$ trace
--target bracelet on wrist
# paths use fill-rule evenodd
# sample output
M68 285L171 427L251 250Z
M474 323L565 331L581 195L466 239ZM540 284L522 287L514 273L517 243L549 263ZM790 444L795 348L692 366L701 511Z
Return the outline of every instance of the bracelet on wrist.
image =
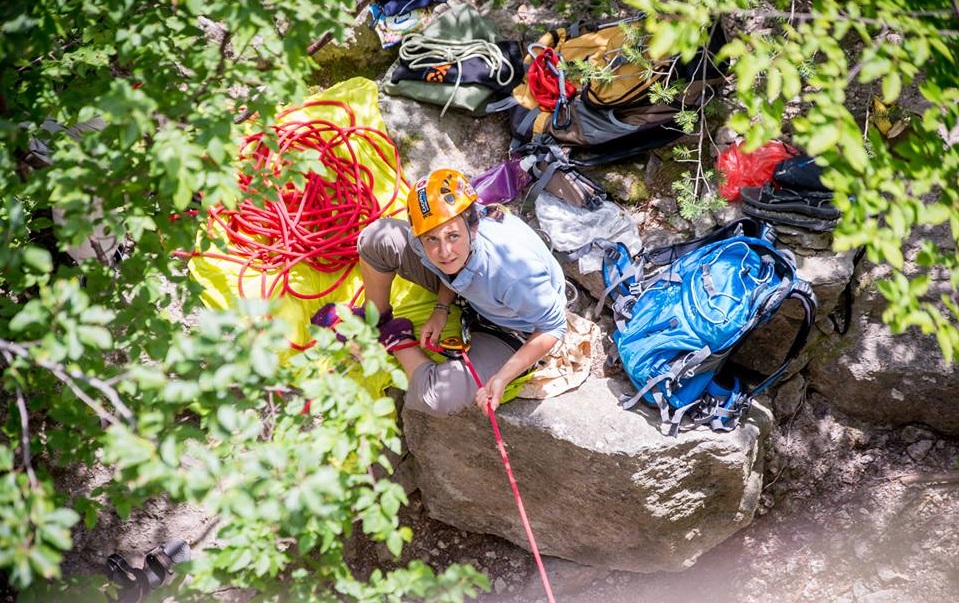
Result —
M446 304L440 303L436 303L434 307L434 311L438 310L442 310L446 312L448 314L450 310L449 306Z

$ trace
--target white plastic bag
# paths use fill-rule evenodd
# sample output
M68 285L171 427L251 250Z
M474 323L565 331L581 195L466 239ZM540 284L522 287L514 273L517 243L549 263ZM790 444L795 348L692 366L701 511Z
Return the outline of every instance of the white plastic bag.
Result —
M535 213L541 229L547 234L554 250L564 252L575 251L589 244L595 239L604 239L625 244L632 254L642 250L642 243L633 220L625 210L614 203L605 200L598 209L592 210L578 208L543 190L535 201ZM579 259L579 269L582 274L601 270L603 254L600 249L593 249Z

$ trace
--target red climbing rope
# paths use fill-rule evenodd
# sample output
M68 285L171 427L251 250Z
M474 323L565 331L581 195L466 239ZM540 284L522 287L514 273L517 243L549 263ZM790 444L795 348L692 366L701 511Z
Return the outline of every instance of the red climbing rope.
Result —
M301 299L316 299L328 295L342 284L358 259L356 244L360 231L394 205L402 185L407 185L402 175L398 150L387 134L374 128L358 125L349 105L338 101L318 100L281 112L272 132L260 132L247 137L241 148L239 184L246 197L232 210L220 205L209 209L208 232L215 238L221 229L228 241L228 254L204 253L191 254L239 263L238 293L245 298L243 283L247 269L261 273L259 296L266 298L288 294ZM371 148L378 158L391 166L396 174L389 200L382 205L374 193L374 175L358 154L363 147ZM324 291L310 292L297 291L290 282L290 269L301 262L319 272L340 276ZM282 119L311 105L337 107L345 113L345 124L323 119ZM277 183L299 156L314 151L319 165L302 174L304 184L299 188L291 181ZM275 188L280 201L266 201L267 188ZM391 216L404 209L401 202Z
M499 451L514 497L522 523L544 587L548 603L555 603L548 576L532 531L511 465L495 414L490 402L488 402L485 411L489 418L497 447ZM468 370L478 388L482 390L483 384L473 364L470 360L465 349L459 348L452 350L437 346L427 342L427 348L432 351L442 353L448 357L460 359Z

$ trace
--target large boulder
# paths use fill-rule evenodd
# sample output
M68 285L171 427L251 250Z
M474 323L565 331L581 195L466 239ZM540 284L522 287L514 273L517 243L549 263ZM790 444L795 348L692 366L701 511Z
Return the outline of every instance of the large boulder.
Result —
M945 435L959 436L959 379L954 366L946 363L935 336L911 330L901 334L894 334L881 318L887 304L875 286L876 280L888 276L890 268L863 262L853 280L852 319L846 334L833 333L819 342L808 371L808 386L819 392L844 412L875 423L890 425L922 423ZM930 298L933 303L940 293L952 290L946 274L933 274ZM926 270L910 260L922 244L917 235L910 245L905 271L908 276ZM956 245L949 232L944 230L938 233L927 233L941 248Z
M751 522L759 500L762 478L762 443L770 425L768 415L755 406L750 418L739 430L721 434L702 427L671 438L660 433L658 412L647 409L632 413L617 406L617 395L630 386L618 380L590 378L578 389L545 401L514 400L495 413L541 554L569 559L583 565L638 572L679 571L692 565L698 557ZM417 465L417 483L430 516L467 531L494 534L524 547L529 547L488 419L478 408L447 418L435 418L404 408L403 415L405 438Z

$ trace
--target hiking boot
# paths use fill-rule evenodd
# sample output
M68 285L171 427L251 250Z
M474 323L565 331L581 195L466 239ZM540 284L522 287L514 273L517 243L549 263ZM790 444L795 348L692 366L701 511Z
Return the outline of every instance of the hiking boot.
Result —
M832 192L804 190L802 191L784 188L777 189L771 184L767 183L761 187L744 187L739 191L745 205L764 211L794 213L830 221L837 220L841 214L832 204Z
M414 334L414 330L412 322L408 319L403 317L396 317L384 323L379 327L380 331L379 340L389 353L393 353L398 350L409 348L419 344Z

